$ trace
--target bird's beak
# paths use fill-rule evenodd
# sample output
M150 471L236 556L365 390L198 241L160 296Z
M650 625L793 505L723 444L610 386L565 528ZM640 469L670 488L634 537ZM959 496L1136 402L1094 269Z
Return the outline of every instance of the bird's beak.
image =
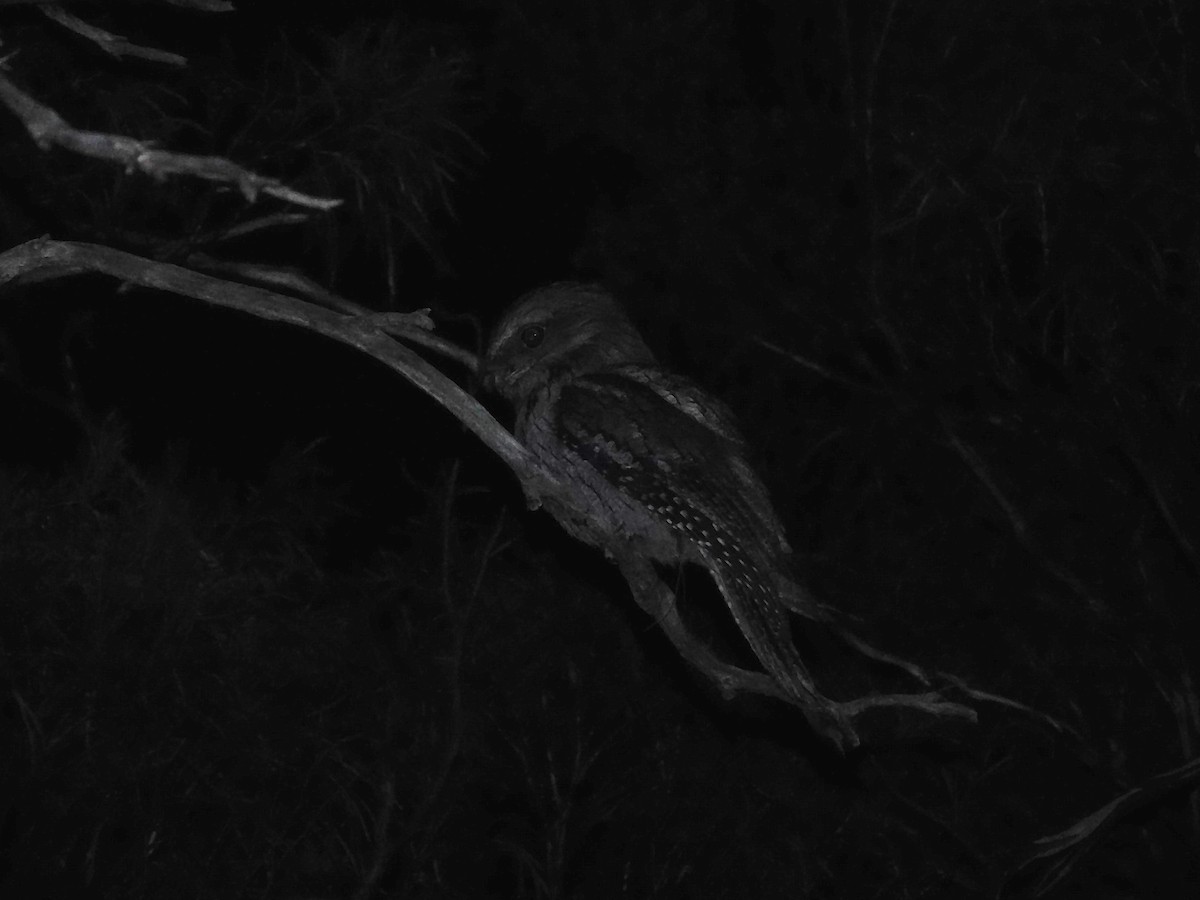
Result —
M529 368L528 364L515 366L511 361L507 362L490 361L485 357L481 367L481 381L485 390L512 399L511 392Z
M503 374L503 367L497 365L485 355L480 361L479 376L484 390L494 393L499 393L501 387Z

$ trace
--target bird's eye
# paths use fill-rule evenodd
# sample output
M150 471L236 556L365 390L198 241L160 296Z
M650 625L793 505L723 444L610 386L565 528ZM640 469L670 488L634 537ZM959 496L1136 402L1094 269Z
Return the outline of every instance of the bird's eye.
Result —
M533 349L541 345L545 337L545 328L540 325L529 325L522 330L520 334L521 340L527 348Z

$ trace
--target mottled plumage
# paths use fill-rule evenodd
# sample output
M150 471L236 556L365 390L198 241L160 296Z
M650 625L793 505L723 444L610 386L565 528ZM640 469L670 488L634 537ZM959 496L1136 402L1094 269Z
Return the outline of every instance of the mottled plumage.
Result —
M573 488L571 506L552 510L564 528L574 536L617 557L629 552L670 565L695 562L709 570L742 632L766 671L791 695L805 704L815 695L812 682L791 640L787 618L789 610L820 619L820 612L788 577L786 557L791 552L763 485L746 462L744 443L727 408L686 378L663 370L617 303L599 287L560 282L519 299L497 326L486 356L487 382L516 406L515 436L552 472Z

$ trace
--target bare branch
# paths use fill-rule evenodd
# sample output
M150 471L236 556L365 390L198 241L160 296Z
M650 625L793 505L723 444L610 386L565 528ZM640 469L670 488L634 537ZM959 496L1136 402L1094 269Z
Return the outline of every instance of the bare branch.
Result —
M860 742L852 721L867 711L885 707L903 707L916 709L935 716L960 718L973 722L977 719L974 709L944 699L939 693L873 695L846 702L833 701L813 689L809 702L801 702L767 674L742 669L719 660L687 630L677 610L674 594L658 575L652 564L632 554L616 555L616 560L639 605L664 631L682 657L717 684L724 697L729 698L741 692L775 697L799 709L817 731L843 750L857 746Z
M473 397L419 355L390 338L389 334L426 346L477 371L479 362L469 353L434 335L425 312L346 315L309 302L96 245L37 239L0 254L0 286L32 283L97 271L131 284L186 296L268 320L287 323L324 335L370 355L396 371L455 416L507 464L519 478L530 507L571 508L571 496ZM974 710L944 699L939 693L873 695L846 702L830 700L814 689L799 699L766 674L745 670L719 660L687 630L676 608L674 595L649 561L620 547L608 547L639 605L660 625L683 657L716 683L726 697L745 692L777 697L799 709L817 730L842 749L860 743L852 723L862 713L883 707L906 707L941 716L975 720ZM899 666L927 685L929 679L913 664L872 651L875 657ZM867 645L851 640L860 650Z
M303 224L309 221L311 217L309 213L286 212L278 212L256 218L249 221L199 235L196 239L197 244L220 242L241 238L254 233L280 226Z
M95 43L102 51L116 58L131 56L182 67L187 64L186 58L180 55L157 49L133 44L124 36L108 32L98 27L85 22L59 6L44 6L41 10L44 15L64 27Z
M330 291L296 269L252 263L223 261L197 253L189 255L187 262L192 268L232 276L240 281L281 288L289 293L325 308L371 321L373 325L385 333L434 350L440 355L453 360L472 372L478 372L479 362L473 353L433 333L433 323L426 309L407 313L374 311Z
M124 282L197 299L213 305L241 311L263 319L294 325L326 336L365 352L400 374L450 412L497 454L522 479L527 495L548 495L560 490L554 478L541 470L525 450L476 400L434 366L408 348L391 339L388 334L398 335L437 350L446 342L433 337L422 324L414 327L412 314L389 314L365 316L345 315L259 288L219 279L167 263L156 262L121 251L87 243L60 242L41 237L0 254L0 287L10 284L29 284L92 272L106 274ZM459 350L456 359L471 356Z
M254 173L223 157L182 154L156 149L152 143L125 136L74 129L54 110L42 104L20 90L4 74L0 72L0 101L22 120L34 141L43 150L58 146L78 154L119 163L129 170L138 169L160 181L173 174L189 175L211 181L235 185L248 202L254 202L261 193L298 205L325 211L338 207L342 200L310 196L286 186L277 180Z
M232 278L242 282L280 290L328 309L351 315L371 315L373 311L330 291L296 268L258 263L222 260L198 252L187 255L186 262L190 268Z

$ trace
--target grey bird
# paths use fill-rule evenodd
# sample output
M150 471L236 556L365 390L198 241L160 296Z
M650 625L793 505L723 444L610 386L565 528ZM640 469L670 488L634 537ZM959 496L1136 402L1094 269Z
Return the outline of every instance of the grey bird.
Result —
M832 704L819 693L789 634L788 611L821 620L827 615L790 577L790 547L764 486L746 460L746 445L728 408L688 379L663 369L614 297L596 285L558 282L525 295L506 312L494 330L485 359L485 383L516 406L515 435L542 465L570 488L568 504L550 508L562 527L576 538L617 558L631 553L666 565L697 564L709 571L743 636L770 677L806 710L829 709Z

